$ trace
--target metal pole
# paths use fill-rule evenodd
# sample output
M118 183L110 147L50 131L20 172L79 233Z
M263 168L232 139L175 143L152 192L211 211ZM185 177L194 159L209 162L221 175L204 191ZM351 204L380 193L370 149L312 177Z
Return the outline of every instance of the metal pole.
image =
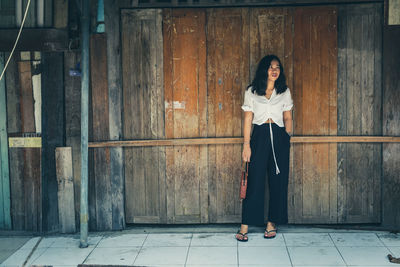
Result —
M82 32L81 41L81 59L82 63L81 90L81 190L80 213L80 248L84 248L88 247L88 222L89 218L88 211L88 124L89 90L89 19L90 15L89 4L89 0L82 0L83 4L81 18L81 28Z
M11 229L10 197L10 187L9 166L8 151L7 128L7 110L6 93L5 74L0 81L0 161L0 216L0 229ZM5 67L5 60L4 53L0 53L0 73Z

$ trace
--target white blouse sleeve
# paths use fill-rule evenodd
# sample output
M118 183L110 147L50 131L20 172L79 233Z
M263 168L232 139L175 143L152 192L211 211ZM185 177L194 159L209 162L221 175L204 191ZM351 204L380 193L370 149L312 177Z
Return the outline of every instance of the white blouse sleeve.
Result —
M253 100L252 95L251 88L249 88L245 91L244 98L244 102L241 108L245 111L249 111L254 112L253 107Z
M285 93L285 95L283 111L288 111L292 109L293 105L293 101L291 95L290 90L288 87Z

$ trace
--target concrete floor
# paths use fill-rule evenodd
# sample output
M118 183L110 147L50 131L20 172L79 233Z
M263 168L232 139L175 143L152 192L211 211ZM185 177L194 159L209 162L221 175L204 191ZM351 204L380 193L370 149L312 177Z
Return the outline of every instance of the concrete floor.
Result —
M105 232L89 233L89 248L79 249L79 235L51 235L40 237L18 236L13 237L0 235L0 266L21 266L28 259L26 266L36 265L69 266L76 266L80 264L98 264L144 266L185 266L189 267L200 266L232 266L278 266L282 267L331 266L371 266L375 267L392 266L399 266L388 261L387 255L391 254L396 257L400 257L400 234L374 230L341 230L330 228L291 226L283 226L279 228L278 236L270 241L263 238L262 228L250 228L249 242L244 243L236 241L234 237L237 227L232 225L220 225L216 226L146 227L137 227L119 232Z

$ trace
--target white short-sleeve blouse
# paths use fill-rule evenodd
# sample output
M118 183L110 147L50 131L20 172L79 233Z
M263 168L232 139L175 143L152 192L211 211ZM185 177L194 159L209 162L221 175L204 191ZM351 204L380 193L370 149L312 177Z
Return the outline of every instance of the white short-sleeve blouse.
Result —
M252 91L250 86L245 92L244 98L244 102L241 108L245 111L251 111L254 115L252 124L260 125L264 123L269 119L272 119L279 127L284 127L283 118L283 112L291 110L293 106L293 102L289 88L284 92L280 94L276 94L276 89L274 89L269 100L264 96L257 95L257 93Z

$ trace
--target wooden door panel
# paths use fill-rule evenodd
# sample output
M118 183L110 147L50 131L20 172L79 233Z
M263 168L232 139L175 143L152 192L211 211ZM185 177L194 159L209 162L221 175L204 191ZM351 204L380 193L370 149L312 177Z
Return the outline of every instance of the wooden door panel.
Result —
M338 135L382 135L381 103L382 99L381 73L382 53L381 45L382 41L382 4L369 4L367 5L349 5L339 8L339 40L338 65L339 69L338 100ZM340 223L380 223L381 184L382 144L338 144L338 151L338 214Z
M165 9L163 21L164 45L164 67L165 79L164 83L165 97L165 124L166 138L176 138L207 137L206 106L207 102L206 77L205 11L201 9L197 10L191 9ZM207 146L176 146L178 147L166 147L167 212L167 219L169 223L196 223L208 221L208 192L207 169Z
M269 54L274 54L278 56L282 62L288 87L293 91L293 42L294 34L293 30L294 16L293 17L294 9L292 8L250 8L250 81L254 76L257 66L257 65L261 58ZM290 166L289 183L293 184L294 179L293 174L293 152L291 147L290 158ZM269 191L268 186L266 186L265 209L264 214L268 214L268 209ZM290 221L295 208L289 201L288 206L288 215ZM293 194L292 186L289 186L289 195Z
M295 10L294 41L294 87L293 92L294 106L294 131L296 135L337 135L337 112L336 108L337 96L337 29L336 25L337 17L335 7L314 7L312 8L299 8ZM293 146L294 162L294 181L291 185L293 192L292 204L295 208L292 222L299 223L335 223L337 219L337 151L336 144L297 144Z
M249 61L248 57L249 45L249 14L247 8L239 8L235 9L207 9L207 62L208 84L208 137L230 137L242 135L242 112L241 107L243 94L249 80L248 75ZM240 176L241 154L242 145L211 145L208 150L209 160L209 194L210 198L209 215L210 222L240 222L241 204L238 197L233 197L238 194L239 188L238 180Z
M146 10L122 10L122 48L124 109L123 118L125 139L153 139L164 138L163 78L162 33L162 17L161 10L153 9ZM165 194L165 147L144 147L142 148L125 148L125 174L126 222L131 223L166 223Z

